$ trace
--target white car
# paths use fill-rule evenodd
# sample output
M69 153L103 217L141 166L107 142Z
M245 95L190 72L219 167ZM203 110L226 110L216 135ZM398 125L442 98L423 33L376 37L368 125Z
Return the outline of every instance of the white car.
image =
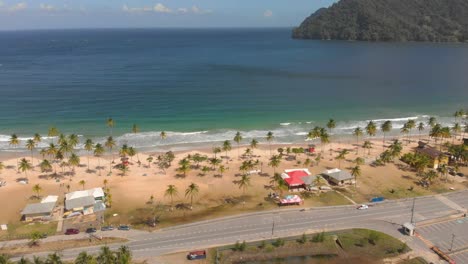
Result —
M359 210L365 210L369 208L368 205L363 204L359 206L356 208Z

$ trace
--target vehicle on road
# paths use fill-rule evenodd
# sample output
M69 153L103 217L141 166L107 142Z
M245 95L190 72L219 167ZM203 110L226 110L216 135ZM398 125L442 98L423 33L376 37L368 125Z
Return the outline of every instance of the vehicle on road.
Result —
M65 235L70 235L79 234L80 231L78 229L70 228L69 230L68 228L65 232Z
M365 210L369 208L369 206L365 204L361 204L363 205L360 205L356 208L359 210Z
M110 231L114 230L114 227L112 226L103 226L102 228L101 226L101 231Z
M198 251L193 251L188 253L187 258L189 260L206 259L206 251L204 250L196 250Z
M87 228L86 230L86 234L87 232L88 234L97 232L97 229L95 228Z
M377 202L381 202L385 200L385 198L383 197L375 197L371 199L370 202L374 202L373 203Z
M130 226L126 225L120 225L118 228L118 230L127 231L131 230L130 229Z

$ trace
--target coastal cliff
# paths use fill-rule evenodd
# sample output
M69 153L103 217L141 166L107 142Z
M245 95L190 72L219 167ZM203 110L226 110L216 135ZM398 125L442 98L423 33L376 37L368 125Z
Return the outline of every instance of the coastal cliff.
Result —
M342 0L327 8L320 9L303 21L300 26L293 30L292 38L303 39L342 40L375 41L419 41L442 42L468 42L468 0Z

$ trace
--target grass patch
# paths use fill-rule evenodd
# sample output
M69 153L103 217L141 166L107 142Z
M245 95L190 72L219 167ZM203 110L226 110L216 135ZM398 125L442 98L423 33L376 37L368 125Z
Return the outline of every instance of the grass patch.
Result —
M8 231L0 231L0 240L24 239L28 239L31 233L35 232L44 233L48 235L52 235L56 233L57 226L57 222L43 223L28 223L18 222L16 223L8 223Z
M35 246L31 247L27 245L22 244L20 245L4 247L0 249L0 254L5 254L13 257L28 254L39 252L49 251L56 252L61 251L66 249L102 245L127 242L128 240L121 238L103 238L102 240L94 239L90 241L89 239L65 240L61 241L45 242L40 242L39 246Z

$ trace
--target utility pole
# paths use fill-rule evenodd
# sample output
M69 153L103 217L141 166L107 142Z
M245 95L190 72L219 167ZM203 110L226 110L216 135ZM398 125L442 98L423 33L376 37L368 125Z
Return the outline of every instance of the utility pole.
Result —
M416 198L414 198L413 201L411 212L411 219L410 223L414 225L414 216L415 206L415 202Z
M455 234L452 234L451 246L450 247L449 251L452 251L453 247L454 240L455 238Z
M274 234L275 222L274 215L272 219L273 220L272 223L272 234L271 234L273 238Z

